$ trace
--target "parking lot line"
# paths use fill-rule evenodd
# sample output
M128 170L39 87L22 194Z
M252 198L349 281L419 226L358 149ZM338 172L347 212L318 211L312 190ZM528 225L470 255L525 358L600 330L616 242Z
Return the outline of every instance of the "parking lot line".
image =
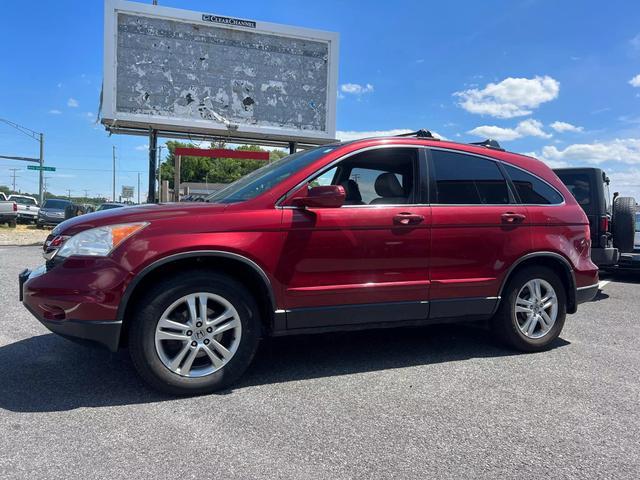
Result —
M603 289L606 285L610 283L610 280L603 280L599 282L599 289Z

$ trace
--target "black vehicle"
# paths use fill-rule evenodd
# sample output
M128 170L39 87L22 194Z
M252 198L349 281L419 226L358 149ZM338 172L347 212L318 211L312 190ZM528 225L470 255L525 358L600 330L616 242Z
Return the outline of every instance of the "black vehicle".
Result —
M636 203L634 197L621 197L616 193L611 197L609 189L609 179L603 170L596 168L562 168L553 170L571 192L589 218L592 244L591 257L594 263L600 267L612 267L619 263L620 255L633 252L634 246L636 211Z
M37 228L42 228L46 225L57 225L69 217L68 210L74 205L71 201L62 199L49 199L44 202L42 207L40 208L36 222Z

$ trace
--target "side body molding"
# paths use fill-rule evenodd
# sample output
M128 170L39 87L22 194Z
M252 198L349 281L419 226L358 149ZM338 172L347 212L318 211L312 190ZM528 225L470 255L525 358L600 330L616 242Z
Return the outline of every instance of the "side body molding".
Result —
M254 270L266 285L272 306L276 309L276 301L270 279L262 268L252 260L244 256L234 253L218 250L196 250L174 254L161 259L149 265L136 275L127 287L117 311L117 320L121 322L124 320L124 315L131 296L140 282L149 274L161 266L174 262L190 258L203 257L214 257L230 259L242 262Z

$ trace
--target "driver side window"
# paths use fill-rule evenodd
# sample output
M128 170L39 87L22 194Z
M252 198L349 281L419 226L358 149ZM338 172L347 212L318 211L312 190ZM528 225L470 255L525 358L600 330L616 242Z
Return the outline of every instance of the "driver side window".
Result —
M365 205L392 205L417 203L416 183L418 150L414 148L399 148L376 149L362 152L347 158L331 169L321 174L310 182L309 187L324 185L341 185L345 190L346 196L344 205L358 206Z

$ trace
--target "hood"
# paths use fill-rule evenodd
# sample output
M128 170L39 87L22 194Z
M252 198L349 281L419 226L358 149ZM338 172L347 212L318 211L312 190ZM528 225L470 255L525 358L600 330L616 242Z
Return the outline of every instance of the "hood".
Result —
M82 231L101 226L145 221L151 223L155 220L195 215L216 213L224 211L228 205L209 203L188 203L147 204L138 206L111 209L85 214L66 220L58 225L52 233L56 235L73 235Z

